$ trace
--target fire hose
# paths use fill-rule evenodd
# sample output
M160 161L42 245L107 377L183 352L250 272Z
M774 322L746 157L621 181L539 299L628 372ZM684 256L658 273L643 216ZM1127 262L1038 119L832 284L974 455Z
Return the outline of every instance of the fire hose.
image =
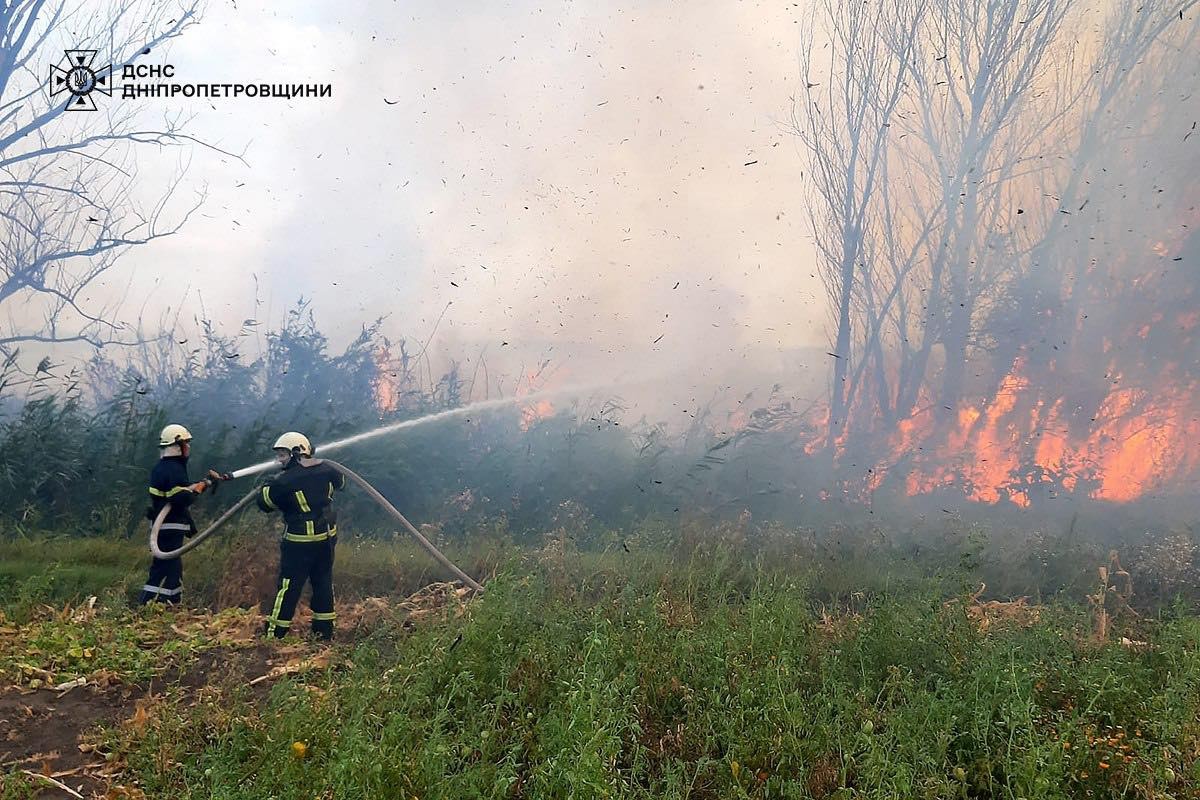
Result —
M404 527L430 555L473 590L482 593L483 587L459 568L442 553L405 518L383 495L364 479L346 466L328 459L304 460L305 466L324 462L362 488L377 504ZM223 526L260 494L261 489L257 488L243 497L207 528L193 537L177 550L162 551L158 542L160 529L171 507L169 503L165 504L152 523L149 542L151 552L155 558L166 560L176 559L195 548Z

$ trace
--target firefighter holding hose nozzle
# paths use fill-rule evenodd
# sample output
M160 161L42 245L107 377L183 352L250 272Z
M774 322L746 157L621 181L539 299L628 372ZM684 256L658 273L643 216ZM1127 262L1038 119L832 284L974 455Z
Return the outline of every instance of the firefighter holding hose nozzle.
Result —
M313 457L313 449L307 437L297 432L287 432L279 437L273 448L282 470L262 488L257 500L259 508L266 513L278 511L283 515L285 528L280 547L279 585L266 623L265 636L283 638L288 632L305 583L312 584L312 632L324 640L332 639L335 620L332 573L337 531L332 503L334 490L345 489L346 478L341 472Z
M208 489L213 488L221 481L230 479L230 475L209 470L204 480L194 483L188 478L187 467L192 438L187 428L178 424L170 424L162 429L159 440L160 458L151 471L149 490L151 501L146 511L146 518L153 521L165 505L171 505L160 529L160 540L165 550L177 549L183 545L184 538L196 533L196 528L189 511L190 504ZM153 558L147 580L142 589L139 603L162 602L177 604L182 600L182 561L178 558L167 560Z

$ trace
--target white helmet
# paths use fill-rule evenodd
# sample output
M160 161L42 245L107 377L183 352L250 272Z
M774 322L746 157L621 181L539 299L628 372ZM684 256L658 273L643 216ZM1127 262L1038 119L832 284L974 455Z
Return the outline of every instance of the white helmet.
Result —
M286 432L279 437L273 446L273 449L282 449L291 452L299 450L300 454L306 457L311 457L313 452L312 447L307 437L300 433L296 432Z
M159 447L166 447L192 441L192 436L186 427L178 424L169 424L163 428L160 434Z

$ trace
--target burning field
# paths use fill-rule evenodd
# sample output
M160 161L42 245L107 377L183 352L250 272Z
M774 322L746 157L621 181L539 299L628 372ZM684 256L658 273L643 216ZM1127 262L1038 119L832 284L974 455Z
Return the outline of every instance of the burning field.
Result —
M1069 326L1049 318L1034 330L1047 333L1034 345L1023 345L1007 369L999 368L988 395L954 409L926 397L912 415L898 422L888 442L890 450L870 488L894 477L912 497L944 488L959 489L966 498L984 503L1010 502L1020 507L1074 495L1127 504L1151 496L1193 494L1200 475L1200 318L1197 308L1195 269L1182 264L1200 262L1199 210L1190 204L1174 238L1136 256L1129 266L1119 262L1105 271L1093 265L1081 275L1067 278L1076 286L1066 306L1075 311Z
M829 239L822 253L825 284L835 304L832 399L814 418L822 428L807 449L843 466L844 491L858 499L880 492L1036 508L1092 499L1121 505L1169 497L1193 504L1200 475L1200 236L1200 196L1188 176L1200 169L1190 113L1180 106L1194 91L1195 68L1180 61L1200 37L1195 21L1154 7L1111 6L1083 34L1074 10L1036 3L1040 11L993 19L965 6L964 26L981 25L988 33L950 48L941 43L959 35L920 15L903 26L892 8L853 12L834 27L840 37L878 26L902 30L893 37L872 33L860 48L835 47L832 67L816 64L843 93L812 87L795 118L816 165L814 208ZM948 53L930 61L901 59L932 45ZM857 167L871 170L866 178L842 179Z
M0 7L0 654L0 800L602 798L861 800L1200 800L1200 0L819 0L809 3L587 3L231 4L20 0ZM191 82L223 47L262 74L296 76L297 84ZM196 545L147 567L147 526Z

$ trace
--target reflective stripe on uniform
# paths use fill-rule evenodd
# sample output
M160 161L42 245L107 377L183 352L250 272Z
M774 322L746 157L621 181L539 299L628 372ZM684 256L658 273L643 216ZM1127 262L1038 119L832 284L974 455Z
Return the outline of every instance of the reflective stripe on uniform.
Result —
M312 617L313 621L330 621L335 620L337 615L336 612L313 612Z
M160 530L173 530L184 531L186 532L191 530L191 526L184 523L164 523L160 526Z
M142 587L144 592L165 596L177 596L181 594L183 586L172 589L165 589L161 587L147 584Z
M301 510L306 513L310 513L311 509L307 501L305 494L302 490L297 490L295 493L296 500Z
M177 486L167 491L160 490L153 487L149 487L148 490L151 495L158 497L168 498L184 491L190 491L190 487L186 486Z
M262 486L262 499L265 505L273 509L276 508L275 504L271 501L270 496L270 486Z
M337 532L336 527L330 528L327 532L315 533L313 523L310 521L306 523L306 529L310 532L305 534L285 533L283 538L288 541L305 543L320 542L335 537Z
M275 601L271 615L268 619L267 636L273 636L276 627L286 628L290 626L290 621L279 620L278 618L285 595L290 585L290 578L282 578L281 587L276 596Z

